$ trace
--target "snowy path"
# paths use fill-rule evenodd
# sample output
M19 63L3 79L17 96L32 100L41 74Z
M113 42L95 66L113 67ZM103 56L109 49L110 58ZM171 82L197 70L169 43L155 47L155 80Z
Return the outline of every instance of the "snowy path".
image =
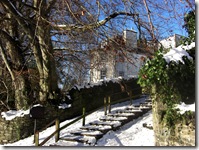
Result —
M148 129L143 127L143 123L152 124L152 113L150 110L149 112L145 114L141 117L135 120L128 123L120 128L120 130L116 131L111 131L109 132L105 135L97 142L96 146L154 146L154 134L153 130Z
M143 123L152 124L152 114L150 110L149 112L145 114L141 117L130 122L121 127L119 130L115 131L110 131L105 134L102 138L98 140L97 144L94 146L154 146L154 131L143 127ZM6 146L34 146L33 141L33 136L31 136L27 138L11 144L3 145ZM96 120L97 121L100 117L104 115L103 109L101 109L91 114L87 117L86 118L86 122L92 122ZM61 131L60 136L62 136L68 132L72 130L74 130L80 128L82 123L82 119L74 124L65 129ZM55 130L55 127L53 126L44 131L40 133L40 142L49 135ZM112 111L120 110L124 108L129 105L129 101L121 103L117 104L116 104L112 106ZM81 144L73 142L63 143L60 140L59 145L66 146L89 146L85 144ZM133 101L133 104L137 104L144 101L145 99L144 97ZM48 146L54 143L54 137L47 142L44 146ZM72 120L68 120L66 121L61 123L61 127L62 126Z

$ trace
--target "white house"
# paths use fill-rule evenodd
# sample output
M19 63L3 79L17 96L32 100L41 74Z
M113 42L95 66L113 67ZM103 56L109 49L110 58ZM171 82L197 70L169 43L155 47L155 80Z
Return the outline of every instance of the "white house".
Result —
M146 57L146 55L142 53L138 52L137 45L137 32L133 30L127 30L123 31L123 36L118 36L114 37L103 43L100 49L92 51L91 67L90 74L90 78L91 82L96 82L102 79L108 78L108 79L117 77L121 76L124 77L133 76L137 76L140 68L143 64Z
M162 44L163 47L167 49L170 48L175 48L179 46L180 44L181 46L181 42L183 38L183 36L182 35L174 34L174 35L160 41L160 45L159 48Z

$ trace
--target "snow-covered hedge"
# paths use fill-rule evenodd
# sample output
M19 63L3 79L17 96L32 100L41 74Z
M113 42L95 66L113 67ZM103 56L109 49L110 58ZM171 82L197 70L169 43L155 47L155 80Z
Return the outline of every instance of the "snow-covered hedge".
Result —
M141 86L147 90L154 96L154 100L161 100L165 105L166 103L167 109L164 113L164 117L163 117L166 121L168 125L172 125L175 117L176 110L174 109L174 105L179 104L183 102L186 104L193 104L195 101L195 41L189 45L184 46L182 45L176 48L173 48L165 54L162 48L157 52L152 60L148 60L144 66L140 71L139 76L139 82Z

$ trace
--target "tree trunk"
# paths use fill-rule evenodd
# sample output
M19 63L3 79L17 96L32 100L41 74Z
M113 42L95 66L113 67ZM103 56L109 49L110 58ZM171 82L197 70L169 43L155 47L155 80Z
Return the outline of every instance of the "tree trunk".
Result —
M30 96L31 88L29 80L28 70L25 64L25 59L23 55L23 53L19 45L18 46L14 39L14 38L18 38L18 26L16 21L15 20L11 20L9 25L6 27L9 33L9 36L5 31L4 36L6 41L3 43L7 43L5 45L6 49L4 49L4 53L7 50L9 58L10 58L10 64L7 64L6 66L9 71L10 74L12 79L14 93L16 94L14 96L15 100L15 106L17 110L24 109L24 110L28 108L30 103ZM12 18L11 14L7 14L8 16L8 18ZM3 49L3 44L2 47Z
M15 93L15 105L18 111L19 109L23 109L25 110L29 108L30 104L31 95L30 94L30 85L28 79L28 74L26 75L18 75L15 82L14 81Z
M50 27L44 23L42 23L38 28L38 34L37 32L40 47L42 56L42 68L39 68L40 80L39 82L40 86L40 92L39 94L40 98L39 98L41 102L43 102L50 98L51 99L55 99L54 94L55 93L59 90L58 87L58 78L56 70L55 62L53 54L53 48L51 40L50 31ZM45 27L47 28L44 28Z

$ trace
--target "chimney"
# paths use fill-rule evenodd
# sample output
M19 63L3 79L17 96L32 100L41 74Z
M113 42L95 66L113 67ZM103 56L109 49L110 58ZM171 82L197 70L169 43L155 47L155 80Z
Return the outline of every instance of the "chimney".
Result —
M136 31L127 29L128 30L124 30L123 33L124 42L125 42L127 48L134 49L132 48L137 48L137 32Z

